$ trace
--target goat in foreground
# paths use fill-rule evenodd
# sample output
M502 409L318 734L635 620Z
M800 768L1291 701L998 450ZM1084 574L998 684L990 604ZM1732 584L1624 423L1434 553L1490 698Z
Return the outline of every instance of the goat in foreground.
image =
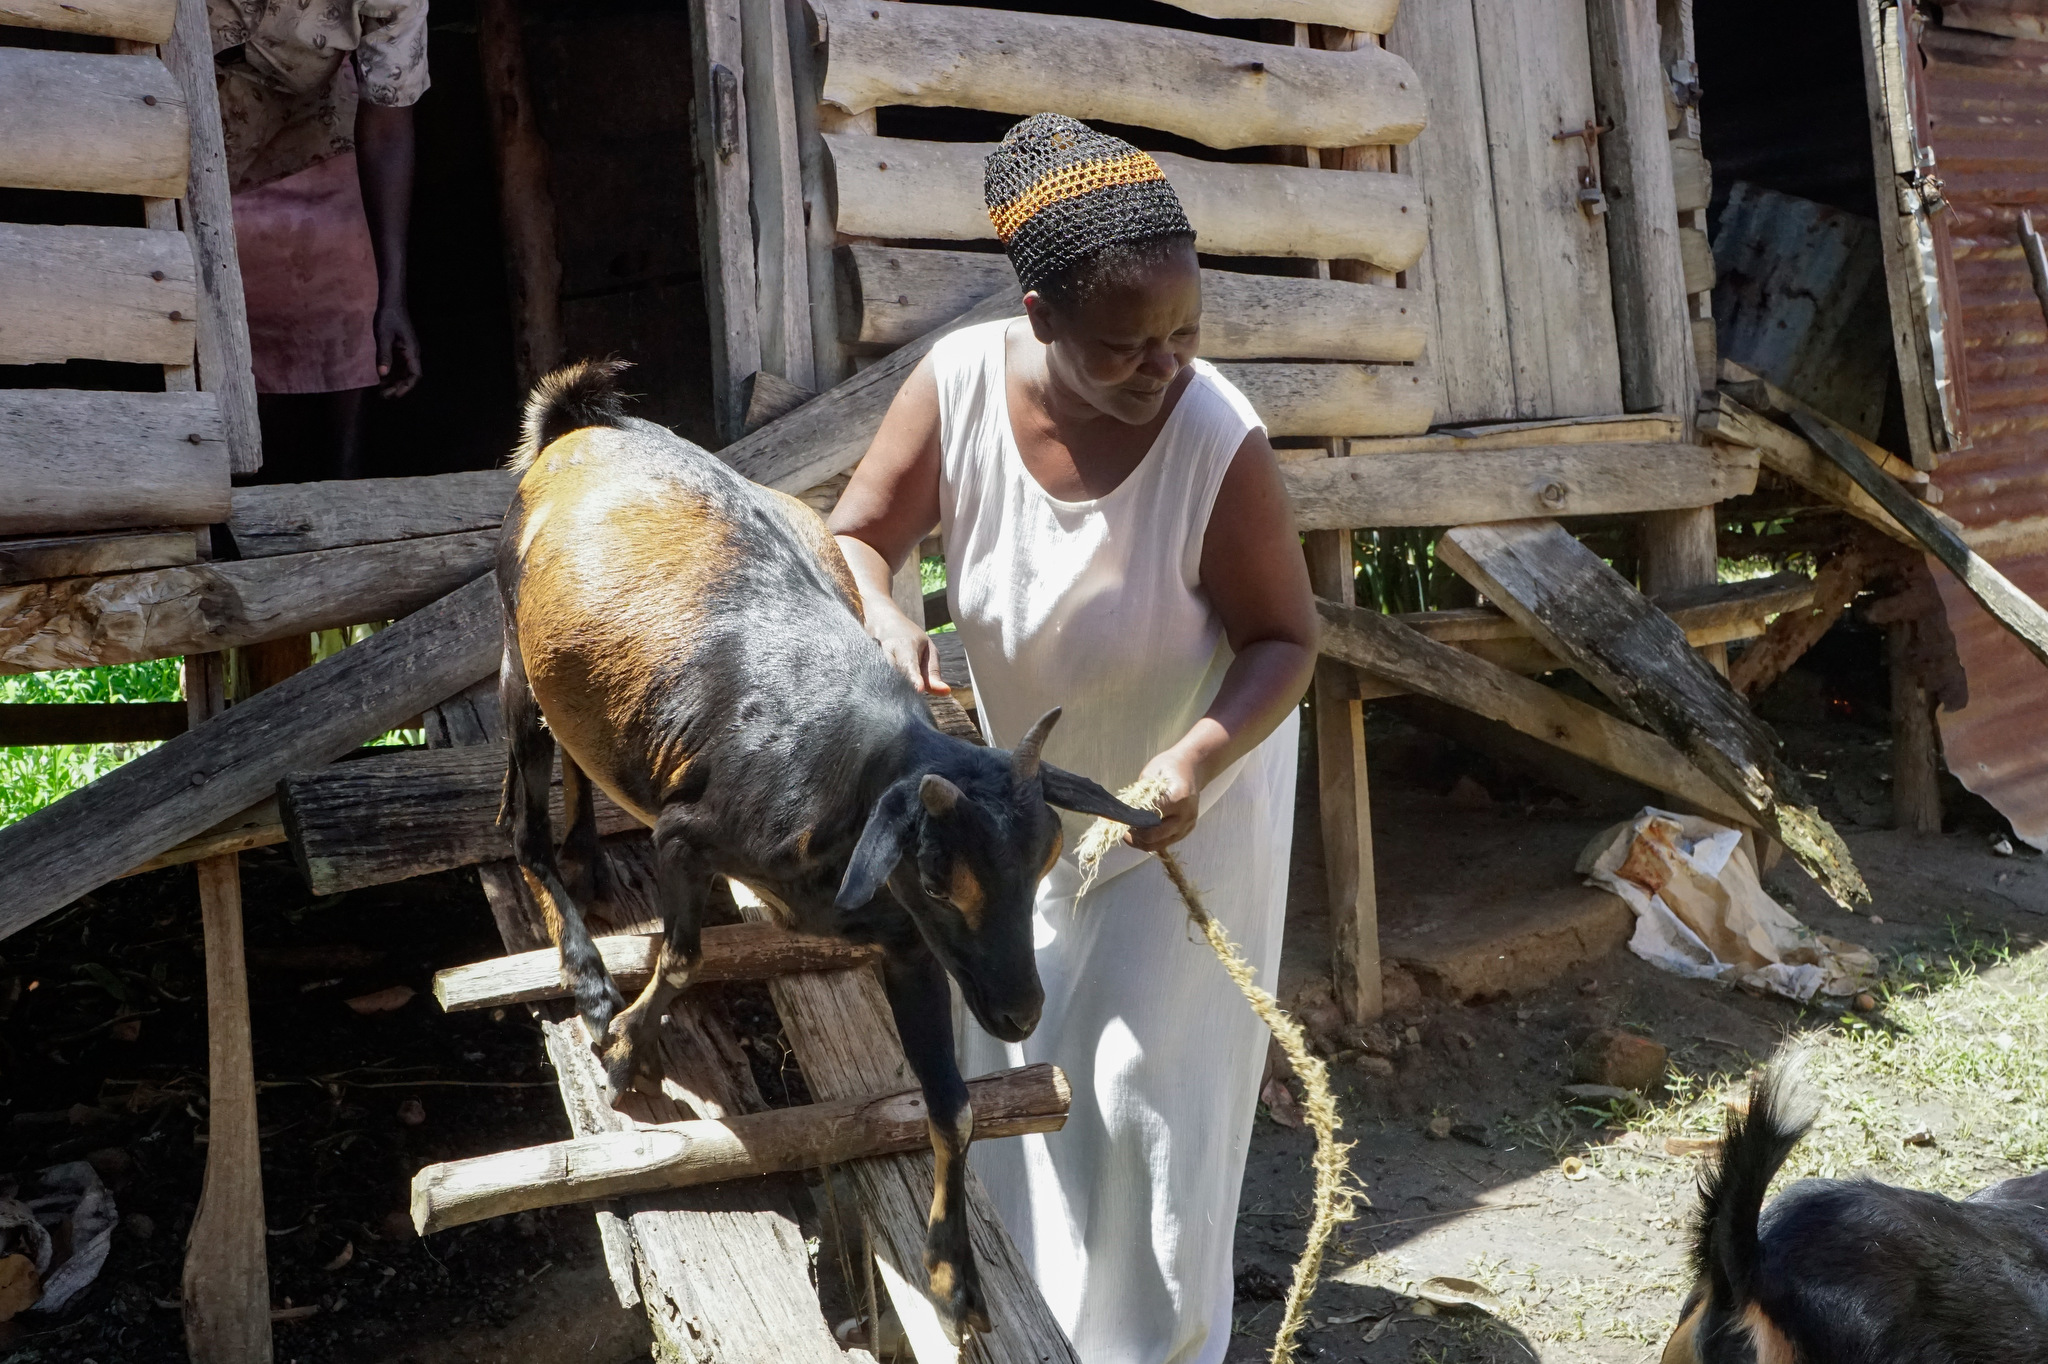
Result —
M1754 1085L1746 1116L1731 1116L1719 1163L1703 1181L1694 1252L1696 1281L1662 1357L1664 1364L2035 1364L2048 1360L2048 1172L2002 1182L1961 1201L1866 1180L1801 1180L1763 1209L1767 1185L1812 1124L1810 1115L1792 1112L1797 1102L1788 1076L1775 1072Z
M974 1120L954 1057L948 973L983 1028L1007 1042L1030 1035L1044 1001L1032 943L1034 888L1061 852L1060 825L1049 804L1149 828L1159 817L1124 806L1096 784L1040 761L1040 750L1060 712L1044 715L1010 754L942 734L922 699L862 629L856 586L822 521L801 501L751 483L712 455L661 427L625 416L613 381L622 364L584 362L544 379L528 402L519 487L505 519L498 568L506 624L500 695L511 746L502 819L512 824L515 857L548 917L577 1006L606 1068L611 1096L660 1078L654 1031L700 959L700 913L715 874L749 886L791 927L882 947L885 993L926 1102L937 1169L925 1254L930 1289L953 1328L989 1329L966 1223L964 1159ZM593 813L592 782L652 829L665 934L653 977L629 1008L609 976L580 912L607 896ZM568 830L558 866L547 814L551 770L559 742Z

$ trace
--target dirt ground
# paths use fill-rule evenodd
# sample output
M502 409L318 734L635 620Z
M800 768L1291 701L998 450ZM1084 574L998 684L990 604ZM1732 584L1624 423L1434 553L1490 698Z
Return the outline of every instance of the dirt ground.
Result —
M1802 1032L1850 1041L1884 1025L1893 996L1866 1020L1665 975L1611 944L1548 982L1462 1003L1436 995L1394 1011L1368 1052L1333 1065L1355 1171L1371 1197L1326 1268L1301 1358L1339 1361L1652 1360L1685 1288L1685 1234L1699 1157L1665 1154L1665 1137L1712 1131L1722 1095ZM444 1016L427 989L435 969L496 954L497 940L473 874L457 873L319 901L306 894L286 856L276 849L244 858L273 1293L280 1364L576 1359L601 1364L645 1356L645 1337L611 1299L587 1209L529 1213L418 1241L404 1218L408 1178L421 1163L563 1138L568 1128L525 1013ZM35 1172L57 1161L89 1159L112 1187L123 1218L100 1278L64 1313L0 1323L0 1360L39 1364L146 1364L184 1360L178 1274L205 1155L204 1038L197 917L189 872L174 869L117 883L0 947L0 1181L33 1196ZM1814 928L1879 949L1906 1008L1919 975L1948 987L2026 969L2048 923L2048 871L2035 854L1996 855L1997 816L1951 787L1949 832L1926 840L1890 832L1882 719L1859 701L1848 719L1826 687L1808 678L1772 714L1876 891L1876 904L1854 917L1832 907L1787 863L1766 884ZM1450 742L1383 708L1370 742L1382 920L1391 941L1422 941L1484 911L1577 894L1570 859L1593 833L1638 809L1644 794L1583 773L1549 786L1504 750ZM1857 1094L1824 1092L1861 1126L1828 1161L1931 1187L1969 1187L2020 1171L1987 1120L1905 1072L1857 1075ZM1305 1220L1311 1139L1262 1114L1256 1126L1238 1230L1239 1289L1231 1360L1264 1359ZM1671 1048L1671 1087L1642 1112L1598 1111L1559 1100L1576 1043L1601 1026L1641 1033ZM1302 806L1282 995L1297 995L1327 968L1328 936L1312 811ZM1444 1274L1476 1281L1495 1296L1493 1313L1428 1315L1413 1310L1416 1285ZM777 1056L761 997L734 991L729 1002ZM397 986L418 992L395 1010L361 1015L345 1001ZM761 1061L763 1091L779 1093L782 1077ZM1932 1145L1901 1145L1900 1137L1926 1125Z

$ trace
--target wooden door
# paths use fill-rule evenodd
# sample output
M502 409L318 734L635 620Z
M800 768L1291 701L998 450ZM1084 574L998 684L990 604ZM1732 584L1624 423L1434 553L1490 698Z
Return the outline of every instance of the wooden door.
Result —
M1580 201L1581 169L1589 165L1583 139L1558 136L1581 131L1595 114L1585 8L1582 0L1436 0L1403 6L1387 42L1413 65L1430 100L1429 124L1398 160L1423 186L1430 213L1430 248L1414 272L1414 283L1433 299L1436 328L1431 358L1443 382L1442 422L1604 415L1622 411L1620 372L1604 222Z

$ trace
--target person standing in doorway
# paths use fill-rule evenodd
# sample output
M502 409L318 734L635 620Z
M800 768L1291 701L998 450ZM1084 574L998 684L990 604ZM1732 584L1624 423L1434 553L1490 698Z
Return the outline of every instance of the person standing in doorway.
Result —
M1244 395L1196 355L1203 299L1192 228L1159 165L1136 147L1061 115L1038 114L1014 127L986 163L985 202L1023 288L1023 317L959 330L939 342L907 379L829 521L858 586L870 634L921 690L944 692L930 636L893 604L889 582L935 523L945 536L951 602L989 742L1008 748L1052 705L1066 706L1045 755L1116 789L1145 776L1165 781L1164 821L1114 850L1084 897L1074 859L1078 825L1039 886L1035 926L1045 1011L1029 1039L1005 1045L966 1022L959 1042L967 1075L1048 1060L1067 1071L1074 1099L1062 1132L974 1145L970 1160L1084 1364L1218 1364L1230 1341L1236 1213L1268 1035L1190 923L1176 892L1147 854L1170 845L1269 989L1278 970L1293 812L1299 703L1313 671L1318 624L1298 537L1266 430Z
M407 243L414 170L413 106L428 88L426 0L208 0L220 107L264 438L266 483L361 477L363 398L372 387L391 398L410 391L421 376L420 349L407 304Z

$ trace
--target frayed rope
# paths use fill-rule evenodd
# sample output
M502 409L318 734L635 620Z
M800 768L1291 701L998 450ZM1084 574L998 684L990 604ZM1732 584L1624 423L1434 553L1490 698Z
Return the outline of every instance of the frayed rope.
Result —
M1351 1143L1338 1144L1335 1135L1341 1125L1324 1063L1310 1052L1302 1028L1256 980L1254 971L1220 924L1208 912L1199 893L1170 849L1154 854L1182 900L1191 920L1201 929L1230 978L1279 1041L1305 1091L1304 1115L1316 1138L1313 1212L1304 1249L1297 1262L1268 1364L1289 1364L1320 1272L1325 1249L1338 1224L1353 1219L1363 1189L1353 1181L1347 1161ZM1084 835L1076 854L1083 881L1076 902L1092 887L1103 856L1124 836L1127 826L1099 817ZM1118 799L1135 809L1157 810L1166 795L1165 782L1149 778L1120 791Z

